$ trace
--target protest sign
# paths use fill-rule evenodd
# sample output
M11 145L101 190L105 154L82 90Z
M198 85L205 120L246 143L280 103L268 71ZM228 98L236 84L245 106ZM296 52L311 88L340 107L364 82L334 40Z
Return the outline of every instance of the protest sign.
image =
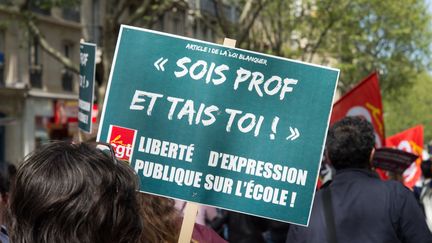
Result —
M128 26L121 26L112 67L97 140L112 143L118 157L128 160L140 178L140 190L146 192L293 223L307 225L329 120L330 111L338 77L338 70L196 40Z
M413 188L417 182L421 177L422 173L421 168L422 156L423 146L424 138L423 140L424 133L422 124L411 128L387 138L386 139L386 146L396 148L408 152L412 153L420 157L413 163L410 166L403 174L404 183L406 187Z
M384 146L385 138L384 127L383 110L381 94L378 79L377 73L373 73L367 77L335 103L333 108L330 125L346 116L362 116L370 122L372 123L375 131L375 135L376 147L380 148Z
M79 93L79 103L78 105L79 109L78 114L79 128L84 131L90 133L92 129L92 117L94 94L94 82L95 76L96 54L96 45L91 43L80 43L80 70Z

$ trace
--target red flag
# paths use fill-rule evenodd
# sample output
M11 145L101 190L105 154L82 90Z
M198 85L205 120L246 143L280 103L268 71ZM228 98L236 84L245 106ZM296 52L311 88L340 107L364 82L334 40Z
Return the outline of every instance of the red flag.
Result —
M424 130L422 125L419 125L392 136L386 139L386 146L391 147L397 148L417 155L420 157L403 173L404 180L404 184L409 188L413 188L416 182L420 179L421 175L421 168L423 145L424 140L423 135L423 130Z
M384 147L385 139L383 113L382 101L378 79L378 75L374 72L347 93L334 104L333 107L330 125L346 116L363 116L370 122L371 122L375 130L375 134L376 148Z

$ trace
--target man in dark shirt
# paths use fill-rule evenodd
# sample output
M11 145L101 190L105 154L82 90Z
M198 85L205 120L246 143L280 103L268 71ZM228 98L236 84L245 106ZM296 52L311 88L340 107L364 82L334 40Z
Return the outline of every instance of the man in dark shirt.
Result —
M316 193L315 199L308 227L291 226L286 243L304 242L311 243L397 243L432 243L432 236L426 224L425 218L412 193L399 182L395 181L381 181L371 169L370 161L374 151L375 138L372 125L364 119L359 117L346 117L334 125L329 131L326 144L326 155L337 171L333 181Z

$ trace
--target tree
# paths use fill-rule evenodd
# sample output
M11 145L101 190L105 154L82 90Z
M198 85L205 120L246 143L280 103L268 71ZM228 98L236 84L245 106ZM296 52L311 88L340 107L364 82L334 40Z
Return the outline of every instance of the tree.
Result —
M134 25L151 29L157 20L167 12L175 8L187 8L187 3L183 0L146 0L142 1L134 0L123 0L121 1L115 1L105 4L104 12L105 16L102 26L102 32L103 38L101 48L103 54L102 58L103 70L103 75L102 79L106 82L101 87L99 92L102 98L105 92L106 84L114 54L116 42L120 27L121 24Z
M430 27L430 15L423 0L403 0L399 1L383 0L349 0L293 1L275 0L265 9L259 19L259 24L251 33L258 35L258 44L260 39L264 39L265 45L254 44L258 51L271 53L305 61L334 66L341 69L339 87L343 93L350 89L353 85L373 71L378 70L384 95L396 96L397 93L412 82L418 74L429 67L430 57L430 41L432 34Z
M424 0L402 0L397 2L389 0L305 0L299 1L271 0L233 0L229 1L215 0L210 1L215 19L205 15L198 15L190 10L187 0L121 0L105 4L102 32L103 39L100 47L102 51L102 67L104 84L99 91L100 97L104 94L106 81L109 74L120 24L127 24L150 28L167 12L177 9L181 9L206 23L220 37L229 37L237 40L237 46L300 60L337 67L341 69L339 87L342 92L349 90L353 85L373 71L378 70L384 97L397 97L424 70L429 68L430 54L429 41L432 36L430 25L431 15L427 12ZM24 23L30 33L39 39L42 48L57 60L73 71L78 72L78 64L72 62L49 44L38 29L37 19L31 11L32 4L47 7L83 4L87 1L71 0L25 0L23 1L10 1L9 5L0 5L17 16ZM83 37L88 41L88 32L84 27ZM88 26L84 17L82 26Z
M102 51L102 73L101 78L105 81L99 88L99 97L103 97L104 94L114 52L118 33L121 24L137 25L142 27L151 28L156 21L167 12L177 7L186 9L187 5L185 0L122 0L106 3L104 11L105 17L102 24L102 30L103 40L100 47ZM79 65L62 54L62 52L53 47L45 38L38 27L38 16L31 11L36 7L42 9L49 10L54 7L76 7L87 2L86 1L74 0L25 0L23 1L6 1L0 5L0 9L8 12L13 15L27 27L26 30L32 37L36 38L44 51L61 63L70 70L78 74L79 72ZM83 36L85 40L89 40L87 28L83 28ZM83 18L82 21L83 26L89 26L88 19Z
M355 36L350 42L346 51L339 60L342 62L341 71L347 73L346 77L354 81L363 74L375 69L379 71L381 78L380 84L383 91L384 96L393 95L398 88L404 88L417 78L416 77L427 68L430 60L430 47L429 42L432 36L430 25L431 16L427 11L424 1L420 0L388 1L361 1L349 8L349 14L360 16L365 13L369 13L359 21L354 18L349 18L347 22L340 27L351 30L346 37Z
M387 136L393 135L416 125L421 124L425 126L424 133L425 131L424 138L425 143L432 143L432 96L431 92L432 82L432 76L428 73L424 72L415 79L412 87L409 88L403 98L399 99L388 99L384 100L384 116L386 132Z
M2 4L0 4L0 9L9 13L16 17L16 19L24 23L27 28L28 33L32 36L37 39L39 43L43 50L55 59L62 63L65 67L74 72L79 74L79 67L78 63L75 63L65 56L59 51L55 48L46 40L44 36L41 32L38 27L38 20L32 11L32 8L37 7L43 9L49 9L53 7L66 6L71 5L78 4L78 0L60 0L56 1L42 0L37 0L33 1L29 0L23 1L6 1Z
M212 21L210 16L204 16L200 14L194 14L194 17L202 21L206 26L214 31L217 36L221 39L225 37L235 39L238 47L242 46L250 41L250 33L249 33L255 24L258 17L261 13L271 1L269 0L233 0L229 1L219 0L211 0L213 11L217 21Z

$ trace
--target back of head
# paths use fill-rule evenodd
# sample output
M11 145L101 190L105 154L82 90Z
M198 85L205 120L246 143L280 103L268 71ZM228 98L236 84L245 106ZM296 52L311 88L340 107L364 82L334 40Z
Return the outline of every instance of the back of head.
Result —
M367 120L361 117L346 117L333 125L329 130L326 143L326 152L329 159L333 165L337 170L349 168L370 168L370 156L375 144L375 139L373 127Z
M178 242L180 227L181 223L180 218L180 214L175 207L175 202L173 199L165 198L149 194L139 193L138 196L141 208L141 214L145 227L143 230L140 243L157 242L173 243Z
M45 242L89 242L136 242L141 232L142 225L138 212L138 203L135 195L137 187L136 178L131 168L123 162L118 161L99 150L93 145L83 143L79 144L73 144L65 142L57 142L47 145L30 155L18 169L11 193L10 202L10 211L11 221L10 225L11 241L16 243Z

